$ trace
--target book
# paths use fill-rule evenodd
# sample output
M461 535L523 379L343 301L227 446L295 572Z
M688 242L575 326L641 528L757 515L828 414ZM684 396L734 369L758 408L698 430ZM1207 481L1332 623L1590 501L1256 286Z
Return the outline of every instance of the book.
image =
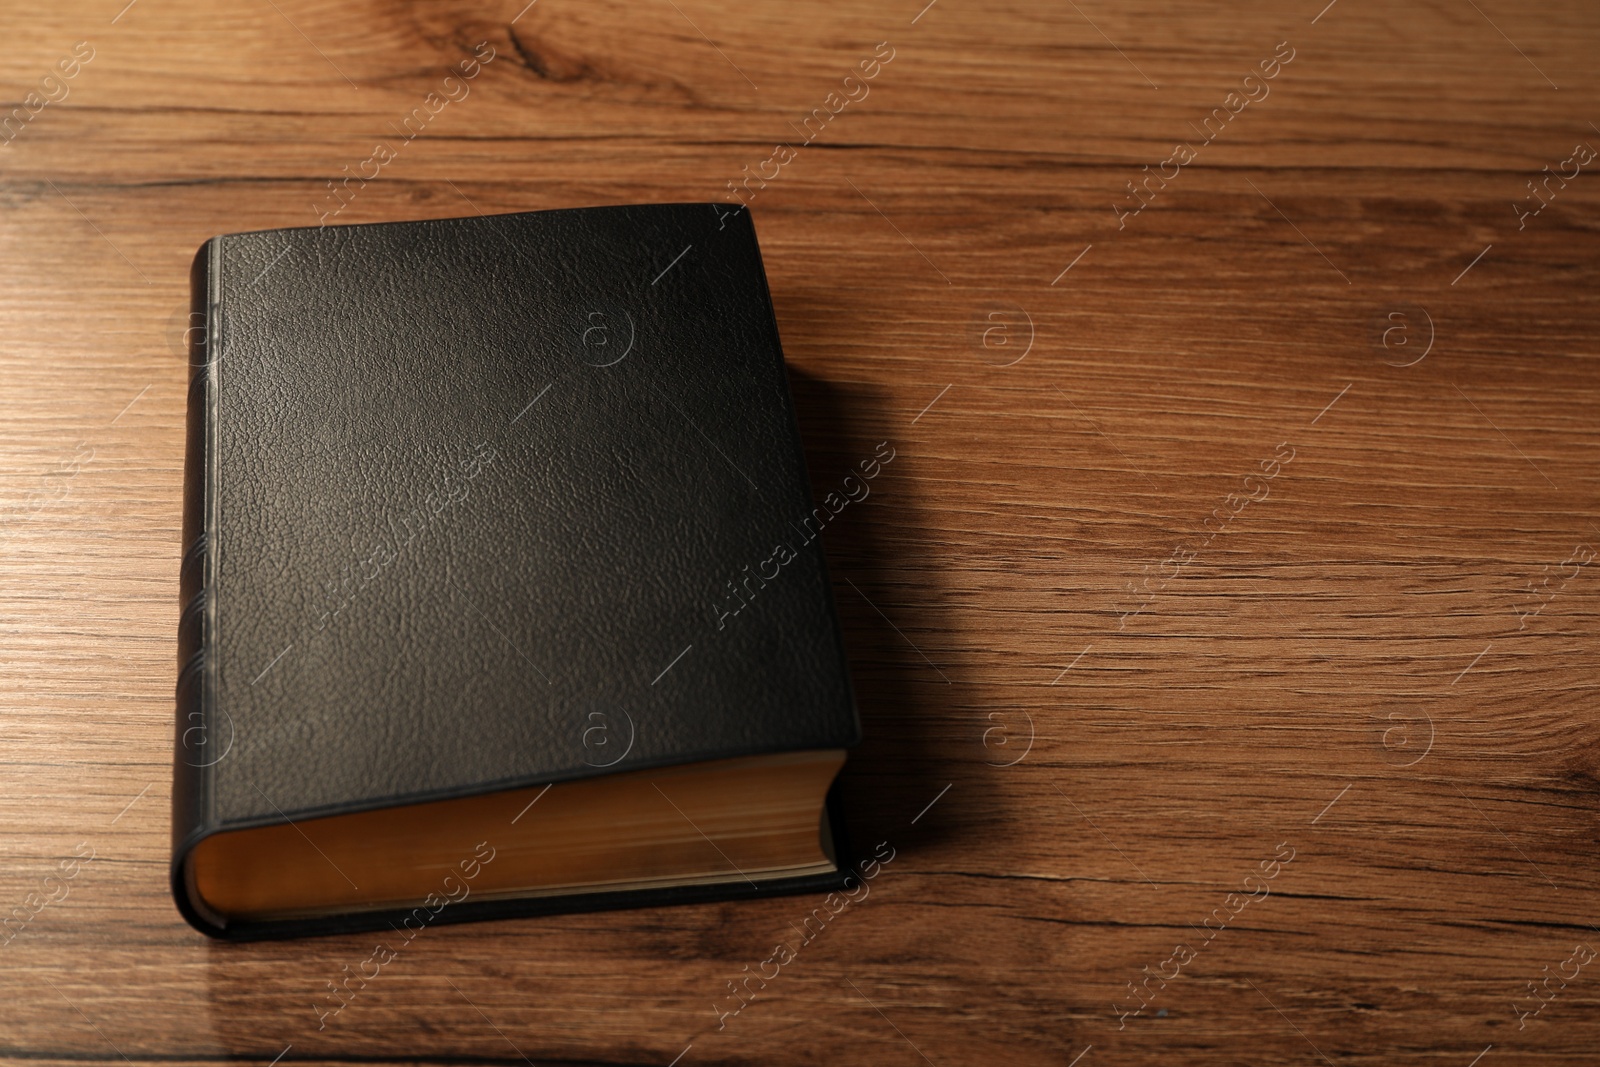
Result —
M206 935L234 939L305 935L509 916L838 889L847 873L833 781L861 732L820 539L828 514L813 504L756 232L745 209L707 203L612 207L231 234L210 239L194 258L173 805L172 890L181 914Z

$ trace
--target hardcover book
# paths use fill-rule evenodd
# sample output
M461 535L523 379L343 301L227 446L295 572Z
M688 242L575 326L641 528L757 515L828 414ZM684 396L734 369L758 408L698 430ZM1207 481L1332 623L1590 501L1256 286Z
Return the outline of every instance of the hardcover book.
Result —
M835 889L843 884L841 825L827 800L859 727L820 540L826 513L813 507L766 280L749 212L726 205L677 203L233 234L210 239L196 255L184 516L171 879L179 911L204 934L227 938L285 936L530 914Z

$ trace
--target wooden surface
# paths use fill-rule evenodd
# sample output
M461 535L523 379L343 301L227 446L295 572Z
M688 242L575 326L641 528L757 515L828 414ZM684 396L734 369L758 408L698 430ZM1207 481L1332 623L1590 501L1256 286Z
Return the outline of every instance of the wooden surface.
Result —
M1596 260L1600 162L1531 201L1527 183L1600 142L1594 66L1600 11L1582 2L1143 4L731 4L716 0L416 2L73 0L8 10L0 61L7 107L19 106L80 39L95 55L0 153L0 724L0 905L33 917L0 948L0 1059L10 1062L605 1064L1434 1064L1594 1063L1600 1044L1600 905L1597 605ZM729 199L728 181L757 168L885 41L894 55L752 201L818 490L889 442L896 459L826 533L867 733L846 771L857 852L887 841L895 859L723 1029L714 1006L820 903L804 898L427 929L319 1031L328 985L371 956L371 936L237 947L208 943L180 921L166 890L188 263L215 232L316 223L319 204L483 40L496 56L337 216L346 223L641 201ZM1196 130L1283 41L1294 54L1209 145ZM1183 141L1196 153L1135 217L1126 183L1159 170Z

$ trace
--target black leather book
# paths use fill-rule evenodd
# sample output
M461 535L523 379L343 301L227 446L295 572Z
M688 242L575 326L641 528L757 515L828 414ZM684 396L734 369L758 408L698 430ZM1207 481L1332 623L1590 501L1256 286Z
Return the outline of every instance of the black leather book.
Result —
M714 203L588 209L227 235L207 241L195 259L171 876L179 911L210 936L246 938L426 925L468 919L836 889L849 861L825 799L859 728L818 532L829 516L812 503L760 253L748 212Z

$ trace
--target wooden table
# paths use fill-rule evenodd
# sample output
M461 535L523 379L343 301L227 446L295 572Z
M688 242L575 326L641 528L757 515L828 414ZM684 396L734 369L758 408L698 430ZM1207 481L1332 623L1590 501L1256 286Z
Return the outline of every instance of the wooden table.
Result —
M1596 1063L1600 1041L1597 653L1596 283L1599 9L1581 2L1189 4L723 3L718 0L419 2L72 0L8 13L1 66L12 119L0 151L0 623L3 627L0 909L22 909L0 949L0 1057L9 1062L540 1064L1433 1064ZM369 936L241 946L210 944L180 921L166 889L189 257L212 233L315 223L341 182L421 106L427 127L342 203L338 223L648 201L745 197L759 228L818 491L887 441L896 458L826 534L868 737L846 770L857 851L894 850L880 878L735 1017L727 990L819 902L798 898L429 929L320 1032L314 1003L371 949ZM462 99L427 101L481 41L494 51Z

